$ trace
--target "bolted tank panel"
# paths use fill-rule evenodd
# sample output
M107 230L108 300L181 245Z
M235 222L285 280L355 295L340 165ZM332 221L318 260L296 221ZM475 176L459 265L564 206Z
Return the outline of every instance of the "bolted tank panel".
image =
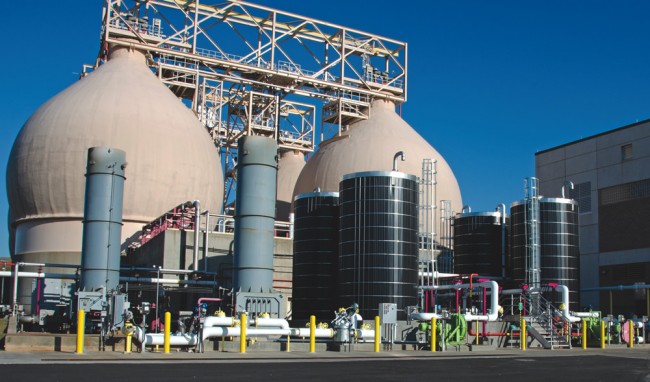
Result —
M337 298L339 229L339 194L334 192L316 192L298 195L295 199L294 204L295 219L294 224L293 257L293 278L292 319L307 320L310 315L315 315L319 319L326 319L330 317L338 306Z
M275 210L276 194L277 160L277 145L273 139L259 136L247 136L240 138L238 144L237 183L236 197L233 272L233 285L236 291L251 292L268 292L272 289Z
M454 219L454 273L465 274L475 273L483 276L502 277L502 249L507 248L507 243L503 243L503 229L501 213L496 212L459 213Z
M511 204L510 213L511 218L510 223L510 240L511 246L510 250L509 273L515 287L525 283L526 267L526 247L527 243L526 228L526 205L524 200Z
M81 290L92 291L105 287L107 291L115 291L119 283L121 234L123 199L126 161L124 151L112 148L100 147L96 147L88 149L84 210L81 269Z
M574 200L558 198L539 198L540 216L540 242L541 284L556 283L567 286L570 291L569 301L571 310L579 310L579 242L577 205ZM512 278L516 285L525 283L525 271L527 266L526 255L527 234L526 229L526 202L522 200L511 205L511 241L512 245L510 255L511 262L510 266ZM544 296L557 306L560 304L559 297L555 292L545 292Z
M540 217L541 223L540 228L541 262L542 283L556 283L567 286L569 290L570 310L579 310L579 291L580 287L579 278L579 242L578 209L577 203L573 200L560 198L540 198ZM559 297L549 293L548 298L557 305L559 305Z
M349 305L355 302L359 304L362 316L373 317L378 314L377 310L380 303L396 303L399 310L398 319L406 319L404 307L417 305L418 223L418 184L415 176L397 172L365 172L346 175L340 184L340 298L340 304Z

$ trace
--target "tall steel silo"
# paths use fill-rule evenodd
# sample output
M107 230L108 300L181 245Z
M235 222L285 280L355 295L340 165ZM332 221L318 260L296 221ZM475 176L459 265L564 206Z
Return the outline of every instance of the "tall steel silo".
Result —
M579 311L579 290L580 286L579 279L579 268L580 264L579 241L578 206L576 200L560 198L540 198L540 223L541 265L542 283L556 283L567 286L570 291L569 295L570 309ZM549 293L548 297L559 306L559 296Z
M404 307L417 305L418 259L418 182L415 176L399 172L372 171L344 175L340 185L340 296L342 304L358 303L362 315L368 318L376 317L379 303L396 303L398 308L398 319L406 319Z
M510 207L510 247L509 274L512 280L514 286L526 283L527 253L527 244L526 209L527 204L525 200L513 202Z
M571 310L577 310L579 306L579 257L578 206L574 200L561 198L539 198L539 228L540 262L541 284L557 283L568 287L570 291L569 301ZM513 281L518 284L526 283L526 270L527 266L526 251L528 236L526 220L527 216L527 203L525 199L511 204L511 273ZM556 306L560 304L559 296L552 292L545 292L545 297L553 302Z
M292 319L297 320L307 320L310 315L314 315L320 320L331 318L336 308L340 305L337 300L339 241L339 194L335 192L313 192L296 196L294 203L295 212L293 250L293 280Z
M500 277L504 276L505 259L507 246L507 226L501 212L467 212L456 215L454 219L454 273L465 274L475 273L483 276Z

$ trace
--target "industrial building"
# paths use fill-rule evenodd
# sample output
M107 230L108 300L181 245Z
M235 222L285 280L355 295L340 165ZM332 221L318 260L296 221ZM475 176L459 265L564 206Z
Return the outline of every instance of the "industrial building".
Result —
M100 334L102 349L106 340L124 334L145 349L163 344L205 351L207 344L234 338L261 337L274 344L310 336L331 347L369 342L435 348L466 345L470 339L494 346L527 346L526 332L544 348L570 347L576 341L586 345L587 337L571 338L572 329L591 327L591 342L604 336L595 332L602 322L600 313L576 311L578 261L575 200L542 197L534 180L524 200L513 203L510 221L502 203L496 213L460 213L463 203L457 179L447 161L399 115L399 106L407 100L407 43L237 0L218 5L162 0L154 2L106 0L98 62L75 83L38 108L23 127L14 144L7 169L12 265L0 275L12 279L11 317L13 330L85 331ZM459 244L455 267L443 273L438 266L439 255L454 263L454 237Z
M650 283L650 227L646 222L650 207L650 120L646 120L535 153L536 174L540 181L540 193L547 197L559 196L563 185L569 180L574 186L569 195L577 201L579 207L581 304L611 314L650 315L649 293L646 285Z

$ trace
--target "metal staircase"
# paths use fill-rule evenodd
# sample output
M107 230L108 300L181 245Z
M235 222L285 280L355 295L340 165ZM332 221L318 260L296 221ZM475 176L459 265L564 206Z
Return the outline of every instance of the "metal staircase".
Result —
M555 307L539 293L536 293L523 296L527 307L527 314L526 318L528 335L539 342L544 349L552 349L571 348L570 335L571 327L571 323L565 315L560 310Z

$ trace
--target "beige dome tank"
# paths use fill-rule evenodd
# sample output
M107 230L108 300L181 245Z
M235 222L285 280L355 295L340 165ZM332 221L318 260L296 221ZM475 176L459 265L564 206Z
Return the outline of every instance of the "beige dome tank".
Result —
M222 204L223 180L218 152L207 133L192 112L161 83L147 66L143 53L118 47L111 52L109 61L49 100L32 115L22 128L13 146L7 170L7 190L11 214L13 253L18 260L79 264L80 258L85 182L85 167L88 148L95 146L114 147L125 151L127 162L123 214L122 241L132 236L136 238L142 226L182 202L199 199L204 209L219 213Z
M281 153L278 162L276 216L276 220L281 221L289 221L289 215L292 211L291 207L293 191L299 176L306 163L304 154L298 151L286 151Z
M307 162L297 181L294 191L294 196L311 191L319 187L322 192L338 192L342 176L351 173L365 171L391 171L393 164L393 157L396 152L404 151L406 161L397 161L398 171L412 174L418 177L422 177L422 160L428 158L437 161L437 201L450 200L454 210L460 211L462 207L462 199L458 183L450 167L440 154L395 112L395 104L378 99L371 104L370 115L368 119L353 124L339 136L330 139L321 143L319 148Z

